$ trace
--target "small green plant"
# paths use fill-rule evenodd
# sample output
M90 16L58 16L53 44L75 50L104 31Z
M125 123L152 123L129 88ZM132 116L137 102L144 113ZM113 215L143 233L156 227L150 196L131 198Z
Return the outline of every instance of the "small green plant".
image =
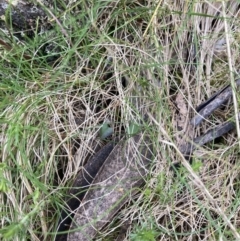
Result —
M144 223L140 226L136 226L133 231L130 235L130 240L133 241L155 241L158 235L158 232L157 232L154 224L153 226L151 222L149 223Z

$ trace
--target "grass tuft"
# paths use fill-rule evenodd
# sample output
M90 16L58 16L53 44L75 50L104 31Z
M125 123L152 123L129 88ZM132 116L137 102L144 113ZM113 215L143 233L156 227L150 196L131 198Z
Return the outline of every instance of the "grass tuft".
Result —
M99 138L99 133L105 122L113 132L113 138L126 133L131 136L143 128L148 134L154 144L154 159L146 184L136 195L132 196L114 219L104 229L95 240L113 240L127 221L125 240L140 241L167 240L239 240L239 172L238 155L239 143L236 130L194 151L192 165L186 162L178 149L188 136L196 137L233 116L233 109L229 105L213 115L192 133L187 124L194 113L194 108L224 86L230 83L230 78L233 74L238 77L239 63L239 1L227 1L224 8L222 2L210 1L155 1L151 0L131 1L55 1L44 7L52 29L21 38L5 29L2 22L0 26L0 127L0 221L0 240L54 240L57 223L64 201L64 197L70 188L74 178L85 162L100 147L107 143L105 137L108 133L103 133L104 138ZM177 174L173 172L173 163L183 163ZM237 111L238 94L236 91L234 107ZM151 117L142 125L146 112Z

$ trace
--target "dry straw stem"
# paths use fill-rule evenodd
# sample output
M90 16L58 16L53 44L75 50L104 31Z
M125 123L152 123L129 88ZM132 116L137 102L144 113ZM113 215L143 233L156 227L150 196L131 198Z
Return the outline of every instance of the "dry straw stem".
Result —
M155 9L153 14L146 28L146 29L143 34L143 39L145 37L150 27L153 23L154 22L157 20L154 21L154 20L156 17L158 11L162 2L162 0L159 0L158 5L157 3L156 9Z
M190 175L189 177L193 184L195 184L206 196L207 202L208 206L205 207L210 210L211 208L209 205L211 203L213 207L212 208L214 210L220 215L226 224L232 230L236 240L240 240L240 235L237 230L227 217L224 212L219 206L212 196L207 188L204 184L199 176L194 171L189 163L185 158L177 146L172 141L169 135L156 120L153 116L150 115L151 120L155 122L155 123L159 128L159 129L166 139L164 140L160 140L160 141L173 147L176 151L180 157L181 161L183 165L187 170Z
M229 27L227 22L226 9L225 3L226 2L222 1L223 11L222 11L224 19L225 34L227 47L227 52L229 68L230 81L232 88L233 95L234 113L235 111L236 127L238 136L239 144L239 148L240 146L240 127L238 119L238 114L239 110L238 105L236 93L236 86L234 76L232 60L231 48L229 39L230 37Z

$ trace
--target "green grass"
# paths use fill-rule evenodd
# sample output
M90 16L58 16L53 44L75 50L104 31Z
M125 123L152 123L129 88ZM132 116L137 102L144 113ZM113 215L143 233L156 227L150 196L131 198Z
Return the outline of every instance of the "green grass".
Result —
M103 123L110 121L116 137L123 129L130 135L138 131L138 123L142 123L144 112L151 115L144 128L154 143L153 167L149 172L147 183L120 211L112 222L104 228L97 240L114 240L116 236L116 228L121 226L127 219L130 223L126 232L126 240L136 241L173 240L236 240L239 230L239 183L238 142L235 131L220 138L218 143L211 143L198 149L194 154L194 163L188 169L177 149L187 135L192 135L186 125L193 114L192 109L205 100L218 89L230 83L228 58L232 59L233 69L239 69L238 53L239 49L239 21L232 16L237 10L237 1L233 1L228 7L231 11L226 10L228 27L235 26L235 32L231 41L232 56L214 52L214 45L217 39L226 36L221 7L219 17L215 18L218 11L205 1L179 1L175 4L171 1L163 1L159 7L157 1L148 0L140 1L80 1L67 5L64 10L49 9L61 22L54 21L53 16L48 13L53 29L35 37L26 37L19 42L15 37L10 38L7 32L0 31L0 39L12 47L9 51L1 45L0 72L0 146L1 150L0 179L0 240L53 240L60 212L63 206L64 196L69 189L82 161L92 154L97 143L104 145L106 141L100 139L98 133ZM194 136L202 134L215 125L234 115L226 111L215 112L215 117L204 123L193 132ZM197 46L196 61L186 59L186 52L192 48L191 37ZM171 169L172 163L182 162L184 166L175 177ZM49 51L43 50L52 42L55 49ZM82 158L75 159L76 153ZM196 174L201 182L196 182ZM126 83L125 88L122 84L123 79ZM210 26L214 18L214 26Z

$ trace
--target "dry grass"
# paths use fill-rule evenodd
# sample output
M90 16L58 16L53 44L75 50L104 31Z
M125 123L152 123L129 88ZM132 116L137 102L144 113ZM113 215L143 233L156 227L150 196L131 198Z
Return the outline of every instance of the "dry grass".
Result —
M113 137L122 135L131 122L140 123L147 112L150 116L146 130L154 142L154 153L153 166L149 173L149 178L144 188L126 204L114 220L102 231L97 240L114 240L125 223L126 240L240 240L239 193L239 144L236 130L205 146L197 149L193 154L193 162L190 166L177 149L188 137L196 137L233 116L238 104L238 96L236 92L234 107L228 106L217 112L195 130L190 130L188 123L194 114L194 108L224 86L231 83L231 74L237 76L239 69L239 5L237 1L227 1L225 11L222 2L208 1L158 1L148 0L144 1L101 1L91 4L86 1L70 2L68 7L75 6L72 11L79 11L78 17L66 10L54 15L60 18L61 22L56 24L56 37L51 37L61 48L61 56L57 64L53 67L44 62L44 57L39 57L37 45L49 42L49 38L21 44L34 61L29 63L11 51L2 51L0 95L1 101L1 139L0 192L1 234L3 240L52 240L65 195L82 164L92 155L96 149L106 143L97 136L103 122L110 122L114 132ZM175 175L172 169L172 163L181 162L183 167ZM229 45L231 52L226 52ZM65 28L66 34L61 33ZM38 65L33 64L37 59Z

